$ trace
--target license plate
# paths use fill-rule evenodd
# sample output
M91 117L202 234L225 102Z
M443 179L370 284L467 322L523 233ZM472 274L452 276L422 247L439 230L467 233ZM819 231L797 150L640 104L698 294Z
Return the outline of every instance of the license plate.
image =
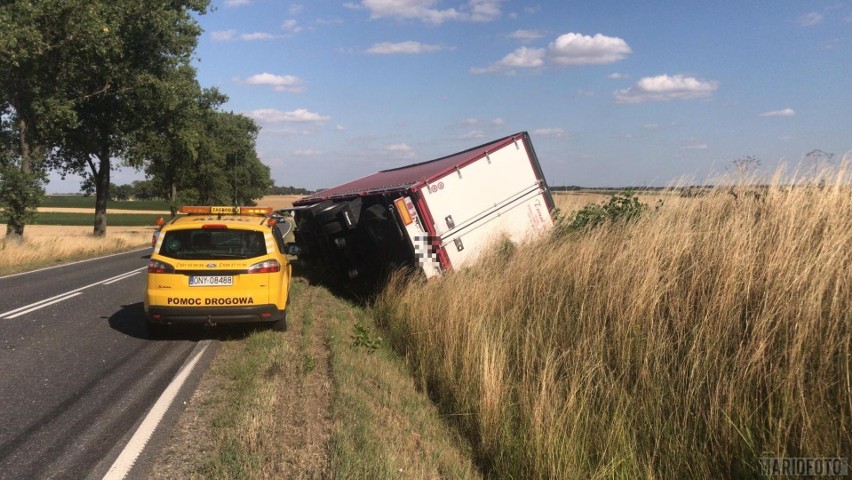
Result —
M233 286L233 276L228 276L190 276L189 281L190 286Z

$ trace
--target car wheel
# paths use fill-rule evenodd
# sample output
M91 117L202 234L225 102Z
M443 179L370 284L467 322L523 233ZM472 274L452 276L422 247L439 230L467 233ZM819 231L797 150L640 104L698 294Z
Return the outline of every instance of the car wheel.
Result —
M153 322L149 320L146 320L146 327L148 332L149 338L155 339L164 337L167 332L167 326L162 324Z
M287 331L286 315L286 310L282 312L282 317L274 322L272 326L272 330L283 332Z

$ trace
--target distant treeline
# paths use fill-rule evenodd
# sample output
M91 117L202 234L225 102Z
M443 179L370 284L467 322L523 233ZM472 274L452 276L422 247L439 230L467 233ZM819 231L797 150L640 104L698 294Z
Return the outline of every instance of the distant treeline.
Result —
M269 188L267 194L272 195L307 195L313 193L313 191L303 188L290 186L273 186Z
M681 196L689 197L702 195L712 189L713 185L694 185L678 187L640 186L612 187L586 187L570 185L568 186L551 186L549 187L552 192L599 193L597 194L611 195L627 191L637 193L650 192L655 193L665 191L678 191Z
M130 184L120 185L115 185L111 184L109 191L110 191L109 200L114 201L142 200L165 200L159 193L162 189L157 186L152 180L142 180L140 181L135 181ZM278 186L272 185L266 192L267 195L306 195L314 192L304 188L289 186Z
M588 187L572 185L567 186L550 186L551 191L561 191L584 192L605 193L612 192L631 191L635 192L646 191L659 191L669 189L668 187L638 186L612 187Z

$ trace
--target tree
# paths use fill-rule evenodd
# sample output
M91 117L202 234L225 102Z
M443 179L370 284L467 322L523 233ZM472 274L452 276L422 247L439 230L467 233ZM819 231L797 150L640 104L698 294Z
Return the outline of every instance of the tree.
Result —
M125 0L121 2L101 1L70 1L66 3L76 6L67 20L84 32L99 32L85 46L72 41L74 48L64 49L63 59L68 65L70 81L62 85L69 98L73 99L72 111L76 120L71 128L65 129L50 157L50 165L64 173L80 174L94 185L96 194L94 232L98 237L106 234L106 206L109 195L110 175L115 159L126 156L137 132L148 124L147 119L156 112L164 95L171 87L169 80L174 79L174 71L188 65L201 30L192 16L193 12L204 14L209 0Z
M132 153L135 164L144 163L147 176L169 202L173 216L180 204L224 205L234 203L248 205L265 194L266 190L272 183L268 167L262 164L257 156L255 145L259 128L253 120L242 115L216 110L228 99L215 89L201 89L191 76L185 75L182 89L161 113L161 118L142 135Z
M118 185L110 184L110 200L119 201L126 201L131 199L133 190L131 185L123 184L125 185Z
M149 180L136 180L131 183L131 197L140 200L150 200L164 198L157 193L156 187L153 181Z
M4 218L7 222L7 238L21 239L23 232L24 225L31 223L34 219L37 212L37 206L43 194L42 184L44 180L44 175L43 171L36 169L23 170L21 166L22 160L16 151L16 133L12 127L8 114L0 117L0 218Z
M222 204L254 205L254 199L262 197L273 183L267 166L261 163L257 155L255 146L259 128L253 120L245 116L229 112L215 112L206 119L205 133L199 149L199 155L192 169L185 178L191 182L192 187L185 190L184 196L188 202L209 205Z
M74 121L72 108L73 98L69 98L64 87L71 77L71 71L63 60L65 51L74 49L76 45L90 40L86 32L76 29L77 25L69 21L70 13L84 3L80 0L42 0L25 2L4 2L0 7L0 79L0 114L3 118L2 127L5 137L13 139L11 145L5 145L3 171L3 207L7 217L7 234L21 236L37 205L45 178L43 161L46 153L52 145L52 135ZM19 169L20 174L11 171L12 167Z
M179 193L186 187L194 185L194 180L186 181L187 178L193 179L200 148L203 143L219 139L207 139L207 125L219 106L227 101L227 97L214 88L202 90L195 78L195 71L189 65L173 71L174 76L170 83L171 88L161 97L160 107L155 114L148 118L149 124L137 134L135 145L129 153L130 163L136 166L144 166L149 181L157 195L168 200L172 215L176 215L178 204L182 202Z

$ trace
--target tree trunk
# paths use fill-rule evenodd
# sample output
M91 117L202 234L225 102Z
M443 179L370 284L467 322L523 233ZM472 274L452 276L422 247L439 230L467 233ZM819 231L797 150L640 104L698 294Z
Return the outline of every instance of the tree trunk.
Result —
M20 118L18 122L19 132L19 144L21 155L21 170L25 177L32 172L32 163L31 150L28 141L28 123L25 118ZM23 237L25 224L20 221L20 215L10 215L7 224L6 236L11 238L16 237L19 239ZM26 208L26 205L19 203L16 208Z
M172 182L169 193L169 198L168 198L171 216L173 219L177 214L177 210L178 208L176 204L177 198L177 187L175 182Z
M93 234L97 237L102 237L106 236L107 224L107 201L109 197L110 173L110 160L107 148L105 152L98 155L99 161L99 168L97 172L94 171L96 195L94 229Z

